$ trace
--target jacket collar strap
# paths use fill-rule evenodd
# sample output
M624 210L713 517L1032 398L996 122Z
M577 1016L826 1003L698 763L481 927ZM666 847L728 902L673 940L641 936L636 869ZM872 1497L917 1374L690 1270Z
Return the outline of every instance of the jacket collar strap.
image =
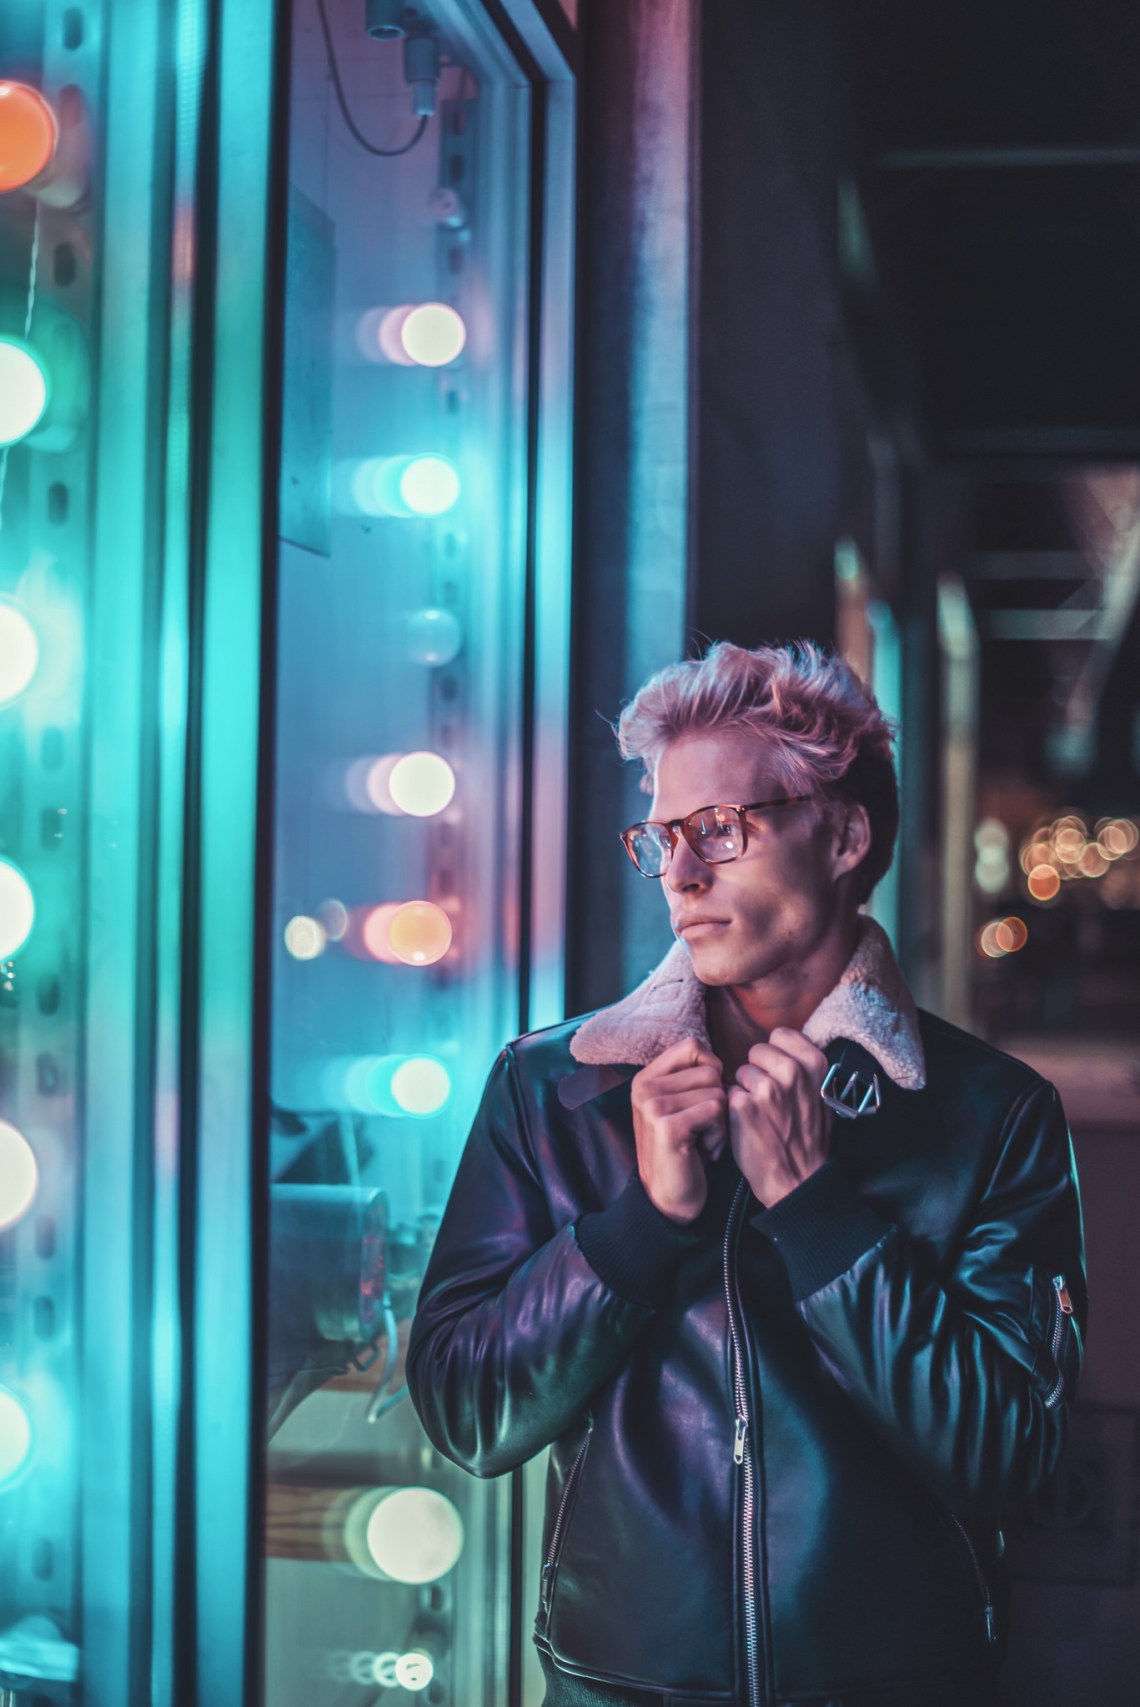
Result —
M873 918L862 916L858 945L838 982L806 1022L803 1032L821 1049L841 1037L861 1045L901 1089L918 1090L925 1085L925 1062L916 1009L885 932ZM691 1035L708 1045L704 989L694 973L687 950L678 942L648 978L623 1000L590 1016L574 1034L570 1046L573 1057L581 1063L602 1066L624 1064L647 1065L669 1046Z

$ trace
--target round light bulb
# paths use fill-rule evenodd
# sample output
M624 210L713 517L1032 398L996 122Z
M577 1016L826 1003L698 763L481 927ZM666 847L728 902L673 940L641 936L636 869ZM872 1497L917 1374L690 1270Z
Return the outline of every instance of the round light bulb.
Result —
M388 778L388 790L394 803L402 812L415 817L433 816L444 810L455 794L456 780L451 765L438 754L428 751L416 751L402 756L392 768Z
M0 80L0 193L23 187L40 174L51 161L58 139L58 126L51 108L40 92L22 83Z
M0 960L8 959L17 953L25 944L33 926L35 915L35 905L31 889L22 872L8 860L0 858Z
M33 1201L38 1183L38 1169L32 1148L22 1133L8 1122L0 1120L0 1230L11 1225L23 1215Z
M414 661L429 666L438 666L448 664L456 657L462 646L462 633L459 622L450 611L428 607L411 614L407 619L408 648Z
M46 372L38 357L22 340L0 335L0 446L15 444L27 436L39 423L47 406L48 388Z
M6 1387L0 1386L0 1489L15 1479L25 1467L30 1457L32 1445L32 1431L29 1415L20 1400Z
M460 482L457 468L447 459L437 455L423 455L410 458L399 477L399 494L403 502L414 515L433 517L444 513L454 506L460 496Z
M401 346L413 363L428 367L439 367L453 361L461 354L466 342L466 329L463 319L456 310L443 303L427 302L412 308L404 317L399 334Z
M447 952L452 942L452 927L447 915L435 904L424 901L411 901L397 908L388 925L388 944L398 959L408 965L423 966L438 962Z
M396 1682L405 1689L412 1692L417 1692L426 1688L434 1676L434 1666L431 1656L424 1650L409 1650L396 1660L394 1670Z
M370 1515L365 1532L365 1543L372 1560L385 1577L408 1584L422 1584L438 1580L453 1568L461 1554L464 1539L462 1519L454 1503L433 1489L409 1487L383 1492Z
M397 1106L403 1113L417 1117L428 1117L439 1111L447 1101L451 1091L450 1077L442 1063L429 1056L415 1056L404 1059L395 1069L390 1078L390 1095Z
M0 598L0 705L10 703L26 689L35 674L39 658L39 647L35 632L27 617L19 607L7 600Z
M297 915L290 919L284 929L284 940L286 949L293 958L304 961L315 959L323 952L327 941L327 933L324 926L318 919L305 915Z

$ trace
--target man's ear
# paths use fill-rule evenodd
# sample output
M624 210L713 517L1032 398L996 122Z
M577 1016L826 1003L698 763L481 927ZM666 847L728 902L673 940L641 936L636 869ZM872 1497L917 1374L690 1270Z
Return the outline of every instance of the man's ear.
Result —
M833 843L833 874L837 879L858 867L870 851L872 843L872 833L867 810L860 802L842 803L835 817L835 833Z

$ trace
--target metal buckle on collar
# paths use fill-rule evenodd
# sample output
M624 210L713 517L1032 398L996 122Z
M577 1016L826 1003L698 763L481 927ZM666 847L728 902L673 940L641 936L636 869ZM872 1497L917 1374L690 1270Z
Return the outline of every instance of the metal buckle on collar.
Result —
M822 1085L820 1095L825 1104L842 1118L850 1119L877 1114L881 1105L881 1091L877 1073L872 1073L870 1081L862 1080L854 1070L840 1089L833 1089L843 1063L837 1062L831 1065Z

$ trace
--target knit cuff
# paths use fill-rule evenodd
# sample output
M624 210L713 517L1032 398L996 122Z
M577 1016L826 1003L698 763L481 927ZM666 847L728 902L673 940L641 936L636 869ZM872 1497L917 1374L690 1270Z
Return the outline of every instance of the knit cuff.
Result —
M864 1253L881 1240L890 1227L856 1192L836 1162L828 1161L775 1205L752 1217L752 1224L773 1242L784 1261L794 1299L803 1300L848 1270Z
M575 1236L580 1250L600 1278L618 1294L631 1301L656 1308L666 1300L677 1270L686 1256L703 1242L703 1234L696 1223L678 1224L655 1208L635 1168L620 1195L604 1209L582 1215L575 1224Z

